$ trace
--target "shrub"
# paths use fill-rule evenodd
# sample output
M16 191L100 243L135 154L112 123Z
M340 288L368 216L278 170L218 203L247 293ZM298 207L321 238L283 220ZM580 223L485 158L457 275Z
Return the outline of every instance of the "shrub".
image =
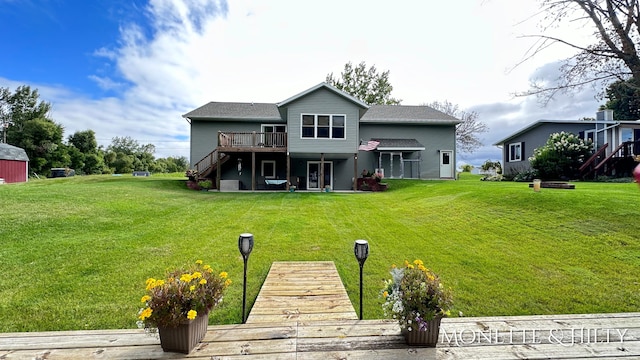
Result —
M536 170L539 177L546 180L555 180L559 179L563 180L574 179L579 176L579 168L590 155L592 148L592 144L590 140L585 141L574 134L562 131L564 132L551 134L545 145L534 150L534 155L529 158L532 168Z

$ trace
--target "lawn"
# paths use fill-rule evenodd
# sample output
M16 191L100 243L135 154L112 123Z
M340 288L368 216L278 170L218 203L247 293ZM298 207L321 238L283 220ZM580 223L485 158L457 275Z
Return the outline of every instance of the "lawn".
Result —
M142 177L95 176L40 180L0 186L0 332L119 328L134 328L146 278L163 276L165 270L200 259L221 271L227 271L234 282L226 294L223 305L212 314L210 324L237 323L241 321L242 261L236 244L239 233L253 232L256 244L249 260L247 295L251 306L273 261L334 260L354 306L358 312L358 264L353 254L354 239L368 239L371 253L364 267L364 318L383 318L379 292L392 264L420 258L455 291L455 316L478 316L639 311L640 303L640 249L639 218L640 191L636 184L576 183L576 190L544 189L536 194L524 183L480 182L477 176L466 175L459 181L388 180L390 191L378 193L232 193L200 192L187 189L183 175Z

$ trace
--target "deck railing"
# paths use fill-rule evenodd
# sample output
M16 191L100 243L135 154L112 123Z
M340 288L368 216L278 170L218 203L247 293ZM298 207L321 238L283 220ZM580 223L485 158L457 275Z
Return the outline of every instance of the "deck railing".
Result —
M247 147L262 147L285 148L287 147L287 139L286 132L218 132L218 143L220 147L240 147L238 148Z

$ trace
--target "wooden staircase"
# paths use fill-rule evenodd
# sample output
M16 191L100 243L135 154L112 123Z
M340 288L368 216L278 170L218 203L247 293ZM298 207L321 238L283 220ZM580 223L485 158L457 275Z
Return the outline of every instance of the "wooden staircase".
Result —
M204 179L205 178L212 178L213 173L218 169L218 158L220 158L220 165L224 164L224 163L230 159L230 156L224 153L221 153L216 149L204 157L196 163L194 167L198 174L198 178Z
M635 158L632 156L634 147L638 146L637 142L628 141L621 144L606 157L603 160L602 158L609 143L605 144L594 153L579 169L581 177L586 178L593 174L593 178L599 175L614 176L630 176L632 170L634 166Z

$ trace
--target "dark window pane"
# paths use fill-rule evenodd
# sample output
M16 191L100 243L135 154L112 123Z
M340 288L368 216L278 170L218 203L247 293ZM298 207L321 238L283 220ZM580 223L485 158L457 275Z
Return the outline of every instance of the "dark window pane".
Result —
M443 153L443 157L442 161L443 165L447 165L450 164L450 154L448 153Z
M319 115L318 118L318 126L329 126L329 116L323 115Z
M332 138L334 138L341 139L345 137L344 130L344 128L338 128L334 127L332 130Z
M312 115L303 115L302 122L303 126L304 125L314 126L314 116Z
M329 138L329 128L327 127L318 127L317 132L317 137L320 138Z
M333 116L333 126L336 127L344 127L345 123L345 119L344 116Z
M314 136L314 128L312 127L303 127L302 130L302 137L307 138L313 138Z

